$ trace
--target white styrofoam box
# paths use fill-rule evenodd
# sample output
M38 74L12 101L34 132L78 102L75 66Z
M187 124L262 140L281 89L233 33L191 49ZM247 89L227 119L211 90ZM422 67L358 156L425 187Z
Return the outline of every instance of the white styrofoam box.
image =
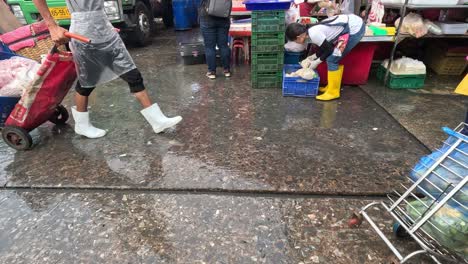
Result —
M251 23L231 23L230 27L230 31L243 32L250 32L252 29Z
M454 34L456 35L461 34L465 34L468 29L468 23L454 22L433 22L442 29L442 33L445 34Z
M457 4L459 0L409 0L408 3L408 4L419 5L425 5L442 6L446 6L457 5ZM404 4L404 0L402 1Z
M424 63L420 61L413 59L405 57L404 57L394 61L391 68L391 73L399 75L412 74L426 74L426 67ZM382 66L387 69L388 63L388 59L387 59L382 62Z

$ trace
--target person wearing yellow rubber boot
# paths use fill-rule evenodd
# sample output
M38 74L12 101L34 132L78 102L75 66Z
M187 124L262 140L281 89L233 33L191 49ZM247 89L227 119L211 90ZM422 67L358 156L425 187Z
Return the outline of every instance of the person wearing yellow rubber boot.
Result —
M344 69L342 65L339 65L340 60L357 45L365 34L365 24L361 18L351 13L346 15L339 15L331 17L309 27L298 23L289 24L286 30L286 36L289 40L304 44L309 37L311 43L319 47L317 53L310 56L300 63L302 66L314 69L323 61L327 61L328 73L328 86L319 89L323 94L315 98L318 100L327 101L340 98L341 81Z

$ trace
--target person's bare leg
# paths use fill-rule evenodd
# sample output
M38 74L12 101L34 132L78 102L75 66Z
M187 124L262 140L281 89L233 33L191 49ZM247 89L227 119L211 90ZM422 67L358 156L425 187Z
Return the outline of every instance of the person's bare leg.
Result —
M152 104L151 100L148 93L147 94L147 90L143 90L143 91L135 93L134 94L134 95L137 99L143 108L144 109L145 109L151 106Z
M80 93L75 92L75 98L76 110L79 112L87 112L88 104L88 96L84 96L79 94Z

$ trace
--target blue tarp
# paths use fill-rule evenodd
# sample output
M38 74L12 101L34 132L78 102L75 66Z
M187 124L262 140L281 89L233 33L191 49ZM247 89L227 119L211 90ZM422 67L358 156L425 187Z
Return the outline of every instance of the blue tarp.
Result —
M10 58L14 56L19 56L16 54L7 47L4 43L0 42L0 60L10 59Z
M468 173L467 166L468 168L468 136L463 135L445 127L442 129L449 136L442 147L431 154L422 158L414 168L410 175L412 180L416 181L446 153L450 150L451 146L456 143L459 139L463 140L448 156L442 163L431 172L426 179L433 183L432 184L424 180L419 186L421 193L424 194L429 193L435 198L440 201L444 196L443 192L447 193L452 189L454 185L458 184L462 179L458 176L467 177ZM464 205L468 205L468 186L465 186L453 197L459 202ZM449 204L456 209L461 210L464 215L468 217L468 212L452 201L449 201ZM426 191L425 193L422 189Z

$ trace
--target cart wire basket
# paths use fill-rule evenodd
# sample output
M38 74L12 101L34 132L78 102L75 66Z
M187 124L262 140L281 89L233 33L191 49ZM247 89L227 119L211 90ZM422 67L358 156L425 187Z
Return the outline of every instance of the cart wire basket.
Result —
M370 203L353 215L349 222L349 227L358 227L365 219L394 254L394 263L403 263L420 254L426 254L437 263L468 263L468 188L467 184L468 180L468 137L461 133L467 131L468 125L462 122L454 131L448 128L442 128L449 136L442 146L430 155L422 158L420 162L415 166L410 174L408 185L401 184L402 189L388 195L388 200ZM410 237L419 245L419 249L404 256L395 246L366 211L377 207L383 208L394 219L393 231L397 237Z

